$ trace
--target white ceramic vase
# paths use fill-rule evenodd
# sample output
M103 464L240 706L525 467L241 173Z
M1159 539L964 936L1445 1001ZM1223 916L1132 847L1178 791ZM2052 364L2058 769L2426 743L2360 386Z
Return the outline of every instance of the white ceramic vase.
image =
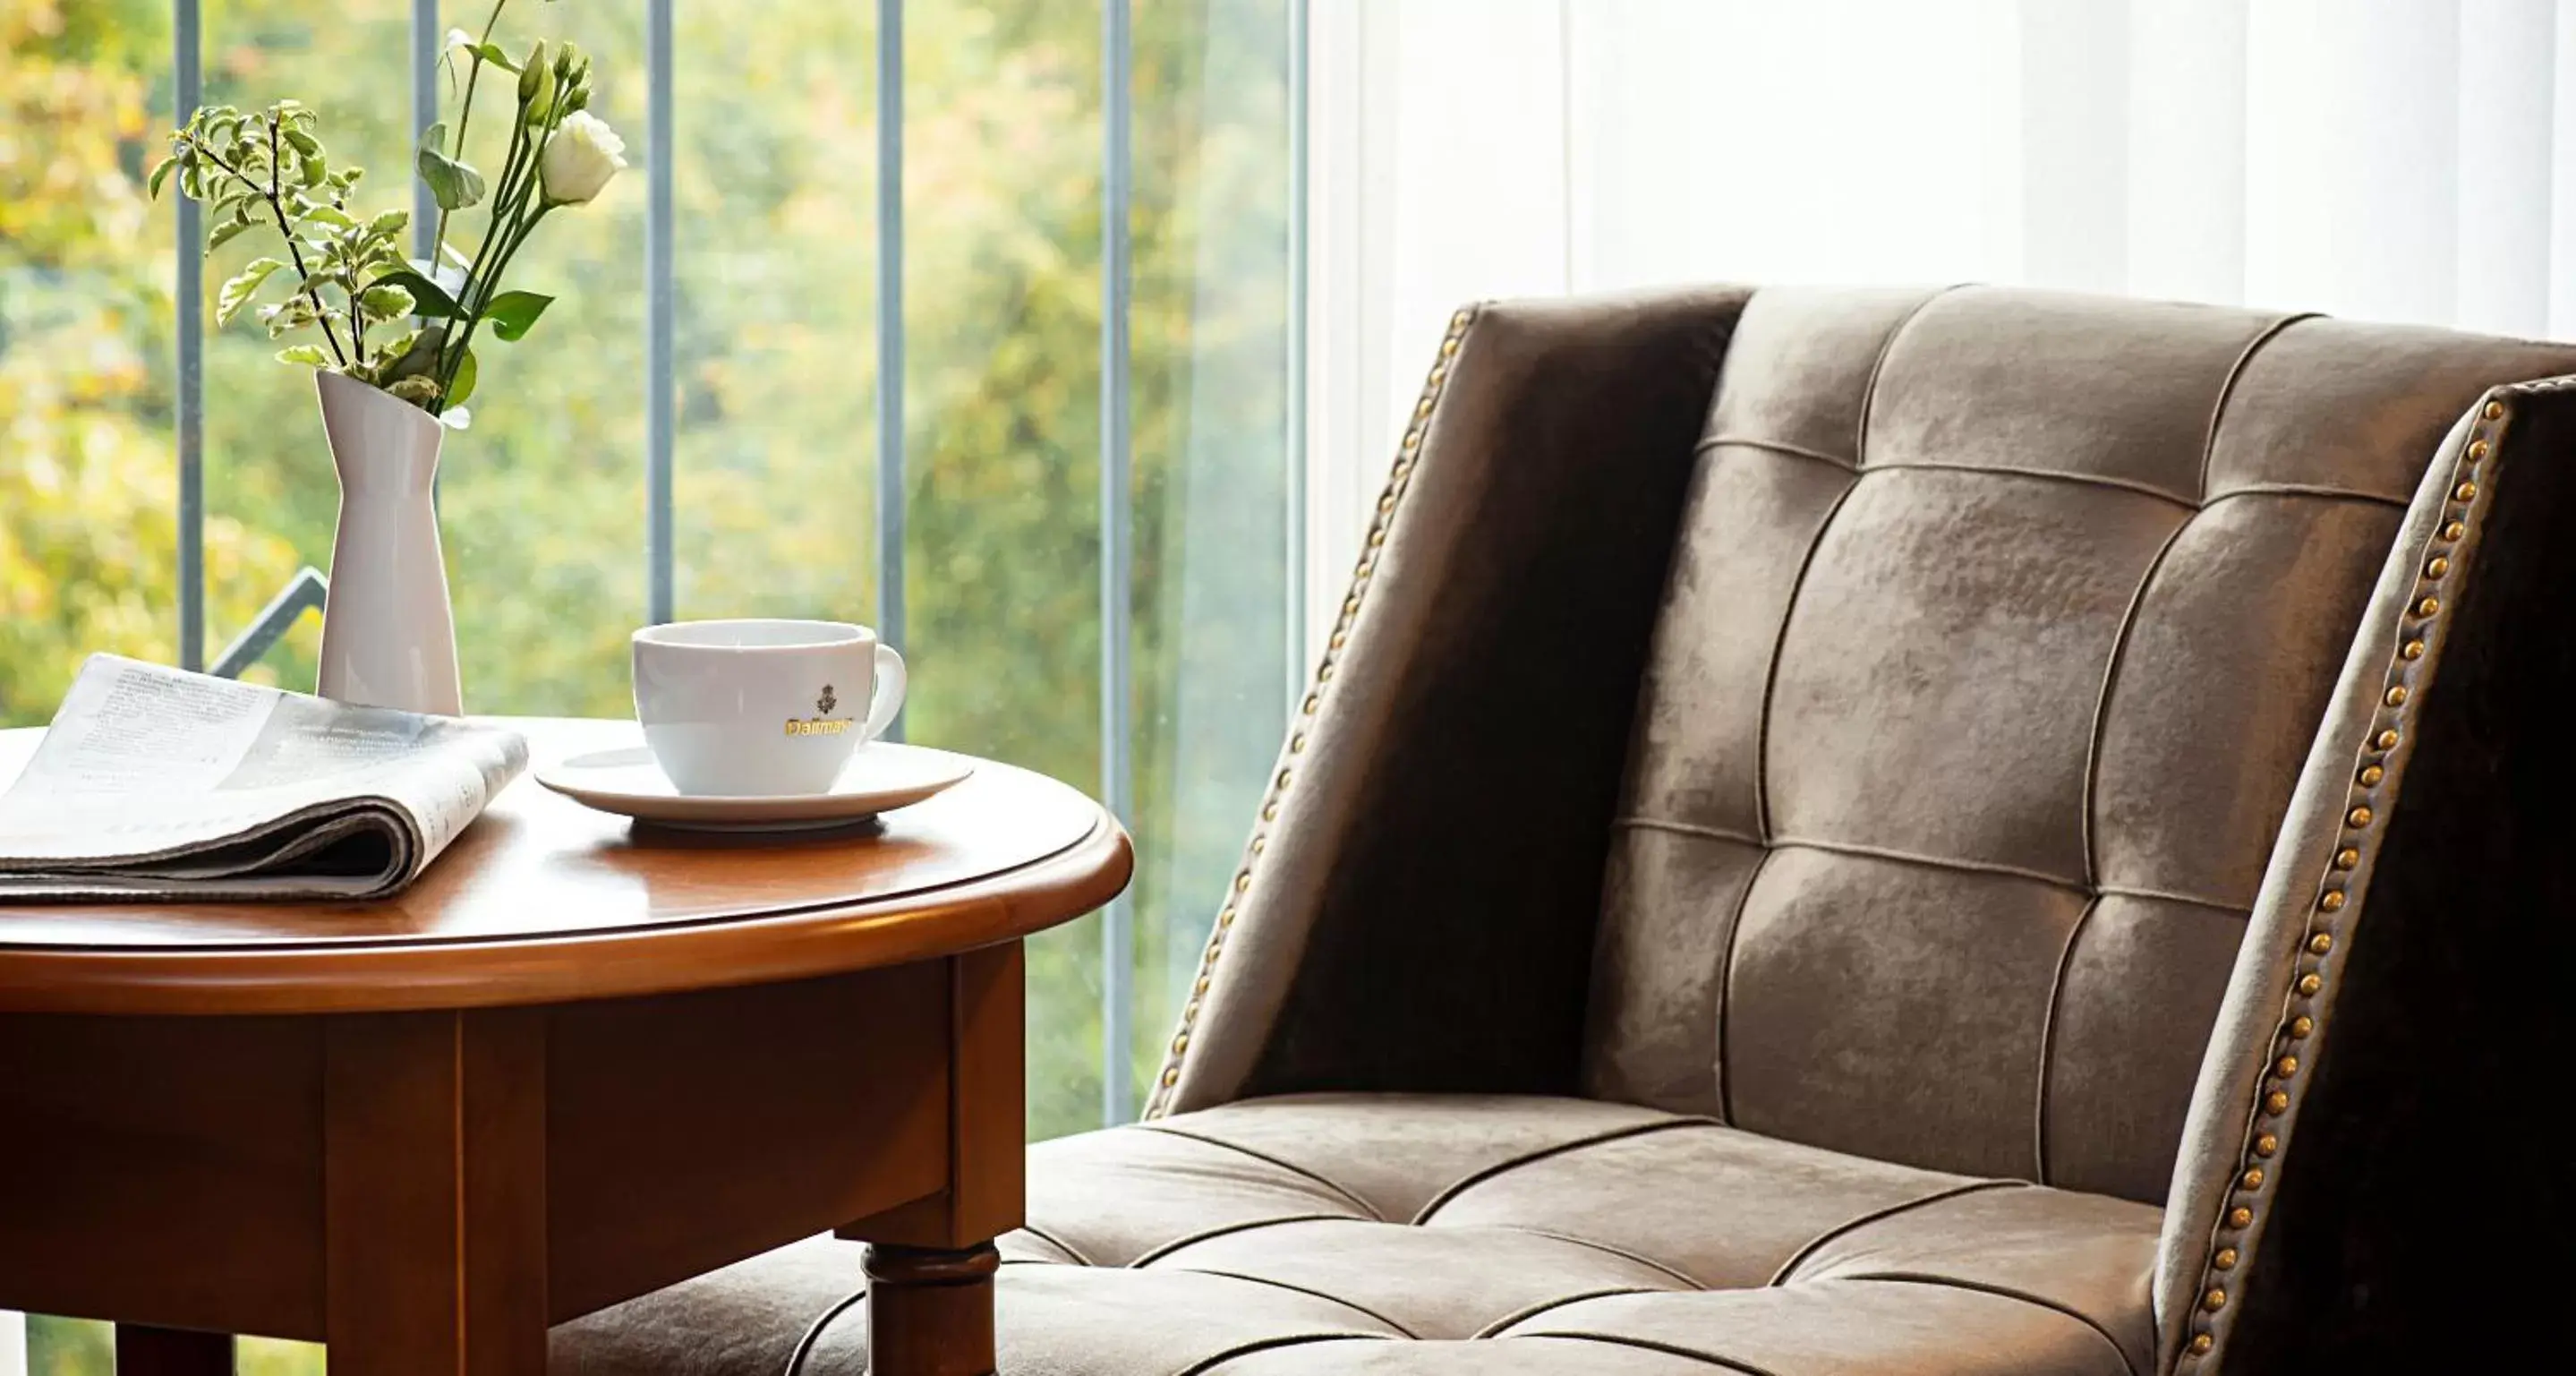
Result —
M334 700L450 716L463 713L452 616L432 492L445 428L426 412L365 383L328 371L316 371L320 405L341 492L320 650L318 693Z

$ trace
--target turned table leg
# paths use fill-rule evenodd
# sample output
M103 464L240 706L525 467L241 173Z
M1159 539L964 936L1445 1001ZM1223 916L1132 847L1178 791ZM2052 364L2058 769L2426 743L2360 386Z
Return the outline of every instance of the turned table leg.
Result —
M118 1376L234 1376L234 1341L231 1335L120 1324L115 1329L115 1369Z
M990 1376L995 1370L993 1278L1000 1262L994 1245L987 1243L960 1250L873 1244L867 1250L869 1371L872 1376Z

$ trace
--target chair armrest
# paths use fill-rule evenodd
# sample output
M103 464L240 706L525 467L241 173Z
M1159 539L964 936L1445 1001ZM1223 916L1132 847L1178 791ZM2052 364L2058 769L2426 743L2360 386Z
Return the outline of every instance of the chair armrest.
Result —
M2157 1284L2165 1371L2483 1369L2563 1326L2553 1254L2576 1219L2576 1199L2549 1094L2533 1082L2564 1067L2576 1027L2565 990L2576 955L2576 877L2567 825L2576 758L2576 377L2496 388L2476 404L2446 439L2406 520L2285 823L2203 1069L2169 1203Z
M1381 499L1338 627L1287 738L1275 778L1148 1110L1158 1115L1260 1094L1310 1090L1573 1091L1608 834L1642 667L1705 411L1746 290L1482 308L1455 317Z

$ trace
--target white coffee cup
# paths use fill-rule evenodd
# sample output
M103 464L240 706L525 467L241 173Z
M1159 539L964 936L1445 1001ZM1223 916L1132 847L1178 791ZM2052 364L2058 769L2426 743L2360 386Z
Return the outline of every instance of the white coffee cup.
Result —
M791 796L827 793L858 747L880 735L902 706L908 677L902 658L866 627L829 621L740 619L669 623L637 630L631 640L635 709L654 759L681 793L726 796Z

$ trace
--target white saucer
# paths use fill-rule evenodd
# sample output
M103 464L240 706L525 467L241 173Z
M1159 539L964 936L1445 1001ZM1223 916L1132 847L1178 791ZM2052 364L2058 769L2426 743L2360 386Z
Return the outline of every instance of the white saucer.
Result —
M881 813L921 802L967 779L975 764L969 757L931 749L874 741L860 748L829 792L810 795L762 796L680 795L644 746L595 751L569 757L536 770L538 783L592 808L672 828L732 832L811 830L851 826Z

